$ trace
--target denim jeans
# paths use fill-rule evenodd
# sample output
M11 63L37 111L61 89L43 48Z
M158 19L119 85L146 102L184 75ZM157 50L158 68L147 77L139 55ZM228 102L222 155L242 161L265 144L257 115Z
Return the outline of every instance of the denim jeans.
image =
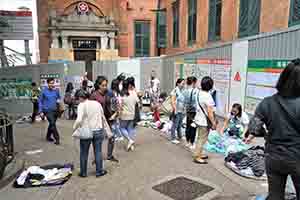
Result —
M269 191L268 195L267 200L284 200L285 193L285 189L288 175L291 175L291 177L295 187L297 198L297 200L300 200L300 162L298 161L288 161L285 159L280 160L278 159L272 158L272 156L268 155L267 154L265 158L266 166L266 170L268 178Z
M112 131L114 135L114 138L118 138L123 136L122 135L120 128L120 124L119 121L114 121L111 126Z
M93 144L94 152L96 167L96 175L100 175L102 173L103 169L102 147L102 143L104 138L104 134L103 130L96 130L98 131L94 131L94 135L92 139L81 139L80 142L80 174L83 176L87 176L87 165L88 161L89 149L91 143Z
M59 135L56 125L56 123L58 116L56 111L47 111L49 112L45 112L45 114L49 123L49 126L48 127L46 139L51 139L52 134L54 138L58 143L60 139L59 136Z
M123 136L129 141L134 141L135 134L134 121L132 120L121 120L120 123L120 129Z
M174 119L173 117L173 122L171 130L171 138L172 140L176 139L175 131L177 130L177 133L178 139L181 139L182 137L181 129L183 121L184 116L183 113L176 113Z

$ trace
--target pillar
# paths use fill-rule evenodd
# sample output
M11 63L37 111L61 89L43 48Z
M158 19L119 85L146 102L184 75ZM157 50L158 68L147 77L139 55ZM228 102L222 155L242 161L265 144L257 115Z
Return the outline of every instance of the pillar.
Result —
M62 36L62 48L65 49L69 49L68 37L66 36Z
M29 44L29 40L24 40L25 53L25 57L26 63L27 65L32 64L31 60L30 51Z
M104 50L108 49L108 37L106 33L105 35L101 36L101 49Z

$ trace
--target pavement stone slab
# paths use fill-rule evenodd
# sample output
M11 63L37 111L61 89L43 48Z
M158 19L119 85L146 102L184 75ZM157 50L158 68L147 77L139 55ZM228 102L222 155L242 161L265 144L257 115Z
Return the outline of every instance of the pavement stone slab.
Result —
M104 162L105 169L108 171L108 175L98 178L95 177L95 166L91 164L93 159L92 148L89 157L88 171L89 173L87 178L79 178L77 175L79 164L79 146L78 141L72 139L72 121L59 120L58 126L61 136L61 145L57 146L44 140L47 123L37 123L32 125L28 124L16 125L15 130L16 149L26 160L26 166L35 165L41 165L70 162L74 163L76 168L73 177L64 185L60 187L46 187L30 189L14 189L10 185L0 190L0 197L6 200L20 199L43 200L94 200L98 199L111 200L170 200L170 198L157 192L152 189L154 185L159 183L163 180L181 175L190 179L195 180L199 179L201 183L206 183L213 186L218 189L216 193L209 198L215 197L219 195L234 196L243 195L248 196L255 191L249 189L247 185L239 184L232 180L231 176L220 172L214 165L218 158L211 157L208 165L202 166L196 164L192 162L192 155L189 151L184 151L182 147L171 144L166 138L160 137L158 132L151 129L143 128L138 128L137 135L137 143L135 151L131 152L125 151L125 142L119 142L116 144L115 155L121 162L117 164L109 161ZM23 152L42 148L42 152L30 155ZM107 144L104 141L103 148L103 155L106 155Z

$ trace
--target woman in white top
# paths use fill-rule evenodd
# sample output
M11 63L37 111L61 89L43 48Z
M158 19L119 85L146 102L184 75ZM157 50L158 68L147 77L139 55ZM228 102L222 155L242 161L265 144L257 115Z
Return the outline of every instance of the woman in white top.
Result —
M200 164L207 164L207 163L206 159L209 157L203 154L203 148L208 139L209 130L212 129L216 130L216 124L214 114L214 109L215 103L210 93L209 92L213 87L214 83L212 79L209 76L205 77L201 80L201 89L198 94L197 103L197 113L194 120L195 124L199 127L197 129L198 133L195 152L194 153L194 162Z
M103 169L102 148L102 144L104 137L104 129L109 137L113 136L106 120L104 114L101 104L95 101L88 100L89 94L87 91L81 90L78 93L80 103L78 107L78 113L77 118L72 129L76 130L81 127L89 128L93 133L93 138L89 139L80 139L80 170L79 177L87 177L87 164L88 160L89 148L91 143L93 144L95 157L96 169L96 177L104 176L107 172Z
M135 131L134 122L136 109L136 105L139 101L137 94L134 89L135 87L134 80L131 76L131 78L129 78L123 82L123 89L121 93L122 99L121 107L120 120L120 129L123 135L128 141L127 150L133 150L134 148L134 142L135 144L134 137Z
M242 111L242 107L241 105L236 103L237 104L233 104L231 111L228 115L224 122L223 129L222 127L221 133L223 133L227 136L235 137L243 139L247 131L249 122L249 118L247 114L246 113Z

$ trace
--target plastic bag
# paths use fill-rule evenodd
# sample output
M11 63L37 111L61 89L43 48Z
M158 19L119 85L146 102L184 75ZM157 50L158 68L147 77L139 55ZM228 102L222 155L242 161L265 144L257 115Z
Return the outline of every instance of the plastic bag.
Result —
M295 188L293 182L290 175L289 177L288 175L287 182L285 192L287 194L296 194Z

